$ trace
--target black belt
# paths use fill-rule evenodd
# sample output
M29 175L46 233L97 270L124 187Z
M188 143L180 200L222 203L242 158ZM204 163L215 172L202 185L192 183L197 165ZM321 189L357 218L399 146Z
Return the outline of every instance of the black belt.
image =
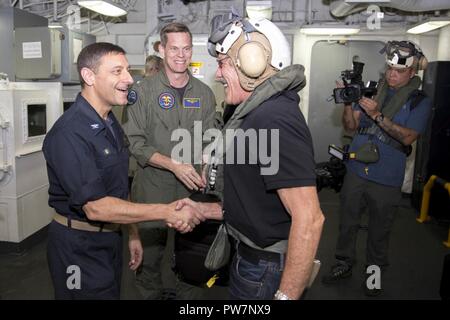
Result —
M247 260L255 264L258 264L260 260L264 260L266 261L280 263L282 255L278 253L260 250L251 247L242 242L239 242L238 247L238 254L246 260Z

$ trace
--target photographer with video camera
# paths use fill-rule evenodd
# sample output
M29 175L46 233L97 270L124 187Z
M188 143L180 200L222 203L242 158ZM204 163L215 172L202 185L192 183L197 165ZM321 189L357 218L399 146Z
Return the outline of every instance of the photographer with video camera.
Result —
M358 102L363 96L371 98L377 93L377 82L373 81L369 81L367 88L364 84L362 80L362 74L364 66L364 63L356 61L353 61L353 70L345 70L341 72L341 76L343 83L341 86L339 83L338 88L334 89L333 94L336 103L343 103L347 105L354 102Z
M429 99L418 89L421 83L420 78L415 75L417 71L426 67L427 61L421 49L415 44L409 41L389 41L380 53L386 52L387 66L384 77L378 86L378 93L374 98L364 97L364 90L359 90L359 101L353 105L349 103L356 90L351 89L344 92L347 87L335 89L335 100L343 98L345 105L342 119L345 130L354 134L349 150L352 157L346 162L347 172L341 192L340 225L335 255L337 262L331 269L330 273L322 278L323 283L332 284L351 276L355 258L356 237L358 232L361 214L366 206L369 212L368 234L366 252L366 266L377 265L383 273L388 265L388 247L390 232L396 208L401 196L401 187L404 177L406 159L410 152L411 145L425 128L431 108ZM367 286L368 278L363 283L366 295L375 296L381 294L381 286Z

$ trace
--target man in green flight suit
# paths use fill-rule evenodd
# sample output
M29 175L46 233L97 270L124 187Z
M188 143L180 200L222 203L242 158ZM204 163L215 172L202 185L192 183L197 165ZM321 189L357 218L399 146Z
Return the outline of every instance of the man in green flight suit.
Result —
M157 74L152 77L144 79L133 88L139 97L135 104L127 108L127 120L123 125L130 142L130 151L139 164L131 189L131 201L146 203L167 203L186 197L192 192L203 188L205 184L201 177L201 148L191 148L190 152L191 162L174 161L171 157L172 149L180 142L170 140L175 129L186 129L191 135L191 146L198 145L203 147L202 141L197 141L194 145L194 138L203 139L194 135L194 122L200 121L203 133L214 126L215 106L215 97L210 88L192 76L188 69L192 54L192 36L187 26L180 23L170 23L161 30L159 51L164 61L164 68ZM164 287L161 275L161 263L168 238L168 230L164 224L146 223L140 225L142 242L144 246L144 260L142 270L136 274L137 287L146 299L162 299ZM185 293L195 291L186 284L177 281L177 298L206 298ZM169 232L169 239L174 235Z

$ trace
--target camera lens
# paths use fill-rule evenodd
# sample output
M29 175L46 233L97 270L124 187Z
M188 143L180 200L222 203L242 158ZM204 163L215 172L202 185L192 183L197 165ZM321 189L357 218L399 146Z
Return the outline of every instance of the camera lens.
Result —
M359 89L353 86L348 86L343 89L341 95L343 100L347 102L353 102L359 100Z

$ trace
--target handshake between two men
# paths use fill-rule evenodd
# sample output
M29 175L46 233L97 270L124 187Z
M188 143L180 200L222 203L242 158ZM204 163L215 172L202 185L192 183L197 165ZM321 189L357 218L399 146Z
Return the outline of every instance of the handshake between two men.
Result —
M200 223L208 219L219 220L223 219L222 212L222 208L221 203L212 203L196 202L188 198L186 198L174 202L168 205L170 210L165 219L167 226L173 228L182 233L186 233L191 231Z

